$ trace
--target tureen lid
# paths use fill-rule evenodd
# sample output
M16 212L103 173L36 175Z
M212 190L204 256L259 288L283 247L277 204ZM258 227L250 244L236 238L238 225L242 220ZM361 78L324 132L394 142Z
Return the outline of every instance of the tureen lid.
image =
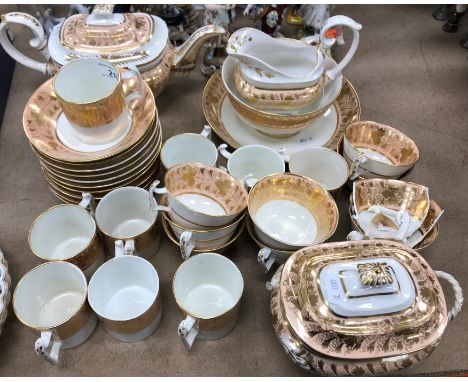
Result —
M114 14L98 14L84 15L80 14L71 16L63 22L60 32L60 41L63 46L69 49L79 52L101 54L108 54L136 49L148 42L151 38L154 32L154 23L152 18L148 14L142 13Z
M391 258L378 258L339 263L333 263L326 266L320 271L320 290L328 306L335 315L345 317L361 317L393 313L405 310L411 307L415 300L415 288L410 275L401 263Z
M435 342L442 335L447 323L447 313L444 296L436 276L424 259L415 251L395 242L380 240L322 244L302 249L291 256L285 264L279 286L285 316L293 332L309 349L333 357L359 359L399 355L419 350Z

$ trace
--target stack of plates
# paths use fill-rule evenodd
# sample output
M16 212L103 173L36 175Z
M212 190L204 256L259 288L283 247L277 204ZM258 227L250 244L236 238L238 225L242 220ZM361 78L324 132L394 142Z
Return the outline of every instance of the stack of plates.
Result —
M130 118L128 134L106 145L90 145L76 139L67 131L68 127L64 125L61 108L52 89L52 79L39 87L29 100L25 108L23 119L24 130L33 150L40 161L45 178L52 192L64 202L75 203L80 202L82 192L90 192L98 200L113 189L124 186L148 187L157 176L160 168L159 156L162 143L161 128L153 95L149 87L143 83L143 96L129 103ZM58 136L57 131L69 140L63 142ZM130 90L124 84L124 90Z

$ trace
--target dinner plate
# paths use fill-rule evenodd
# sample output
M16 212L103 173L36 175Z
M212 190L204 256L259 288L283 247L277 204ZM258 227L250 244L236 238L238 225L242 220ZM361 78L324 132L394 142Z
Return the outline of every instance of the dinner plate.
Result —
M227 91L223 83L219 70L210 79L205 87L202 102L205 117L213 130L223 141L234 148L238 148L250 144L257 144L266 146L289 156L300 150L310 147L326 147L335 150L338 142L342 136L347 125L352 122L359 120L361 111L358 97L356 91L348 80L344 80L342 91L337 99L333 104L324 114L322 118L304 129L299 133L289 137L283 138L270 137L259 132L244 122L235 112L227 96Z

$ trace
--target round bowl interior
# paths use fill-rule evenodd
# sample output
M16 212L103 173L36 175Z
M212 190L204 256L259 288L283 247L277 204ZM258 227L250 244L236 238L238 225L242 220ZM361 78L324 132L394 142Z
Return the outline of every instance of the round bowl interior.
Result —
M207 138L197 134L186 133L174 136L165 142L161 151L161 159L164 166L167 169L182 163L199 163L211 166L215 165L217 158L217 149L213 142Z
M370 121L359 121L349 124L345 131L344 138L353 148L362 152L370 159L392 166L412 166L419 160L419 151L417 146L411 139L401 132L394 128L383 124ZM345 153L349 156L351 154Z
M46 260L64 260L69 259L80 253L89 246L93 239L96 231L96 225L94 220L82 207L75 205L58 205L46 211L37 218L32 225L29 234L29 243L32 251L39 257Z
M99 203L96 209L95 217L99 229L107 235L115 238L119 238L123 239L135 236L144 232L152 226L156 220L158 211L151 211L148 191L144 189L136 187L123 187L112 191L105 196Z
M173 291L177 302L182 309L187 313L197 318L207 319L219 316L232 309L238 302L242 296L244 285L242 274L234 263L225 257L218 254L210 253L203 253L192 257L185 261L179 268L174 276L173 287Z
M86 300L87 288L87 282L83 273L79 268L72 264L67 262L50 262L41 265L28 272L19 282L14 293L13 302L15 314L25 325L38 329L55 327L65 322L75 315L80 309Z
M165 176L165 186L170 194L185 210L194 211L203 214L207 214L204 209L205 201L210 203L216 207L220 212L212 215L217 216L233 216L239 214L246 208L248 195L242 183L228 173L217 168L195 163L188 163L175 166L168 170ZM199 203L189 203L193 199L197 199Z
M285 170L285 163L281 156L273 150L267 147L259 145L249 145L237 149L228 160L228 169L229 173L242 182L247 175L251 174L253 179L260 179L266 176L277 173L283 173Z
M94 274L91 279L89 285L88 300L93 310L100 316L110 320L119 321L126 321L137 317L144 313L155 301L159 292L159 280L158 275L154 267L146 260L140 257L134 256L124 256L112 259L103 264Z
M307 177L321 184L329 191L337 189L343 185L347 181L348 175L348 166L346 160L339 154L331 150L324 148L308 148L295 153L289 160L289 168L292 173Z
M278 174L263 178L250 190L248 209L255 226L263 233L275 241L284 245L301 247L323 242L333 234L337 226L338 220L338 211L336 203L329 193L315 181L298 175L290 174Z

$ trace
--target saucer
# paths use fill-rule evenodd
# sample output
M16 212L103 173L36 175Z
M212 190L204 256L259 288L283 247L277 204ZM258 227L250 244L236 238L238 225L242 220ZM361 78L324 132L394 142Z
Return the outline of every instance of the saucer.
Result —
M93 153L109 149L122 141L128 134L132 126L132 117L130 113L126 112L124 118L126 119L124 128L117 137L105 143L94 144L88 143L79 138L74 131L74 127L68 120L63 112L62 112L57 120L56 129L56 133L62 144L74 151L89 153Z
M128 150L140 141L150 127L153 121L159 120L154 97L148 85L143 82L142 87L143 96L131 101L128 106L132 119L132 124L129 132L120 142L107 149L94 152L81 152L73 150L62 143L56 132L57 123L62 111L60 104L53 90L52 83L53 79L49 79L36 90L27 102L23 115L23 127L28 139L36 151L43 156L59 161L70 163L83 163L103 160L117 155ZM124 90L129 93L131 85L130 80L124 80Z
M349 82L345 78L340 95L330 108L325 112L324 117L308 126L299 133L289 137L281 138L270 137L254 129L243 121L234 110L227 96L227 91L223 83L219 70L208 81L203 94L202 103L205 117L213 130L223 141L234 148L238 148L250 144L257 144L269 147L277 151L282 150L284 154L289 156L298 151L310 147L326 147L335 150L339 139L341 138L347 125L352 122L359 120L361 110L357 93Z

